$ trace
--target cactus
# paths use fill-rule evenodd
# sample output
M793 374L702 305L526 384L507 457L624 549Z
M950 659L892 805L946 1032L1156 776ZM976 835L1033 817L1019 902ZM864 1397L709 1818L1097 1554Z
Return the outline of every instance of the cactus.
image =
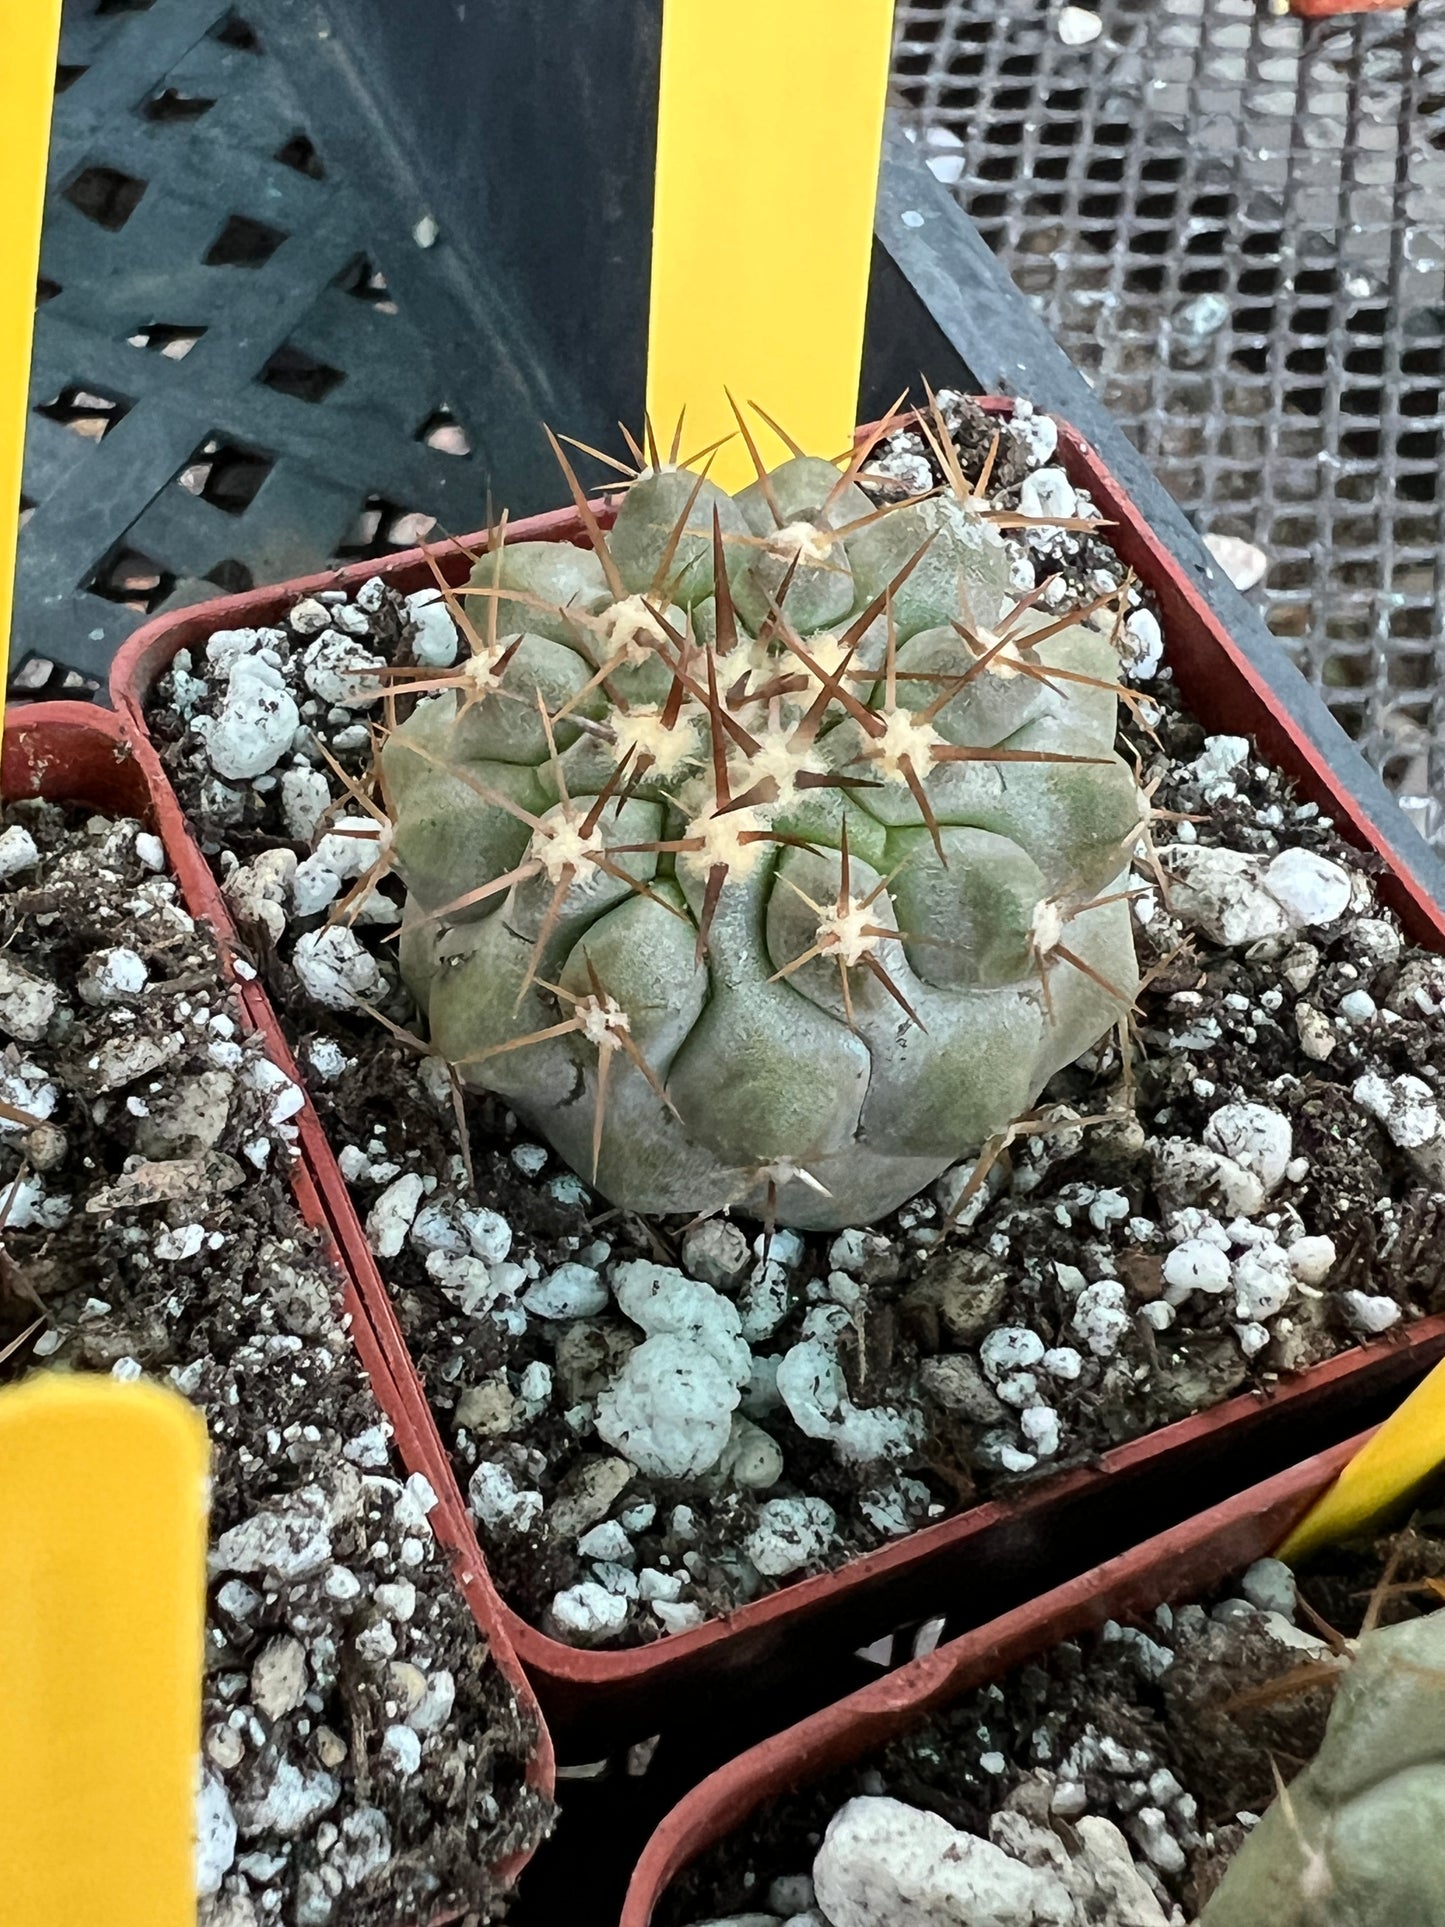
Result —
M1355 1657L1338 1690L1323 1742L1314 1760L1285 1788L1246 1840L1200 1918L1204 1927L1424 1927L1445 1917L1445 1611L1362 1634Z
M647 1212L743 1210L809 1229L867 1222L896 1207L1028 1107L1044 1083L1123 1016L1138 984L1125 881L1147 804L1115 750L1117 655L1086 609L1051 616L1012 594L1000 521L966 480L935 412L946 485L931 495L877 508L859 485L872 439L842 469L798 452L769 473L753 448L758 479L734 499L676 458L640 461L606 534L553 438L591 547L494 540L452 603L470 652L455 670L400 672L417 706L384 743L379 785L393 819L387 853L409 890L401 963L439 1050L468 1085L498 1093L613 1202Z

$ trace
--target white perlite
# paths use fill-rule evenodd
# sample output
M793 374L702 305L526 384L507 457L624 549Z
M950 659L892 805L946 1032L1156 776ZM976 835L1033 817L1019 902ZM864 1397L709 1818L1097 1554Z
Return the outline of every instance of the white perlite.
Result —
M456 660L459 641L458 630L439 588L427 587L405 597L407 610L415 628L412 640L412 650L417 663L446 668Z
M1169 1253L1163 1262L1163 1276L1167 1286L1181 1294L1194 1290L1212 1294L1223 1291L1230 1284L1231 1268L1227 1254L1214 1243L1195 1238L1184 1240Z
M1413 1149L1432 1142L1441 1134L1442 1120L1434 1094L1429 1085L1413 1075L1403 1074L1387 1080L1374 1071L1358 1077L1351 1090L1355 1103L1381 1123L1390 1139L1400 1148Z
M624 1626L629 1615L629 1602L624 1596L610 1592L596 1581L586 1581L558 1593L553 1599L550 1615L556 1630L571 1643L587 1644L616 1633Z
M740 1401L739 1387L709 1350L685 1337L663 1332L647 1339L629 1355L619 1376L598 1396L595 1419L597 1434L646 1474L656 1477L697 1477L716 1464L728 1442L732 1413Z
M366 1220L368 1242L376 1255L388 1258L396 1257L404 1246L408 1232L422 1199L424 1187L422 1178L417 1173L404 1173L388 1186L376 1200Z
M35 866L39 860L39 852L31 834L23 825L12 825L0 835L0 880L5 880Z
M1220 847L1184 843L1170 846L1159 853L1171 876L1171 903L1176 914L1224 947L1240 947L1307 927L1334 922L1350 905L1350 878L1342 866L1298 848L1286 850L1269 860Z
M836 1514L826 1502L813 1496L769 1500L759 1510L757 1526L744 1542L745 1553L761 1575L776 1578L795 1571L823 1555L836 1530Z
M1077 1298L1071 1324L1093 1354L1100 1357L1112 1356L1131 1322L1124 1287L1116 1281L1106 1279L1086 1287Z
M322 773L309 767L299 766L283 772L280 781L283 817L289 834L297 841L309 844L323 815L331 801L329 784Z
M270 770L289 746L299 724L299 712L279 673L254 657L242 656L234 664L225 698L206 737L206 756L217 774L234 782L253 778Z
M705 1283L686 1277L680 1270L643 1260L633 1260L618 1265L613 1272L613 1290L623 1313L651 1336L668 1335L683 1338L707 1352L727 1376L739 1385L747 1381L752 1356L741 1334L741 1316L733 1302Z
M1061 9L1057 22L1058 37L1065 46L1076 47L1086 45L1097 39L1102 32L1102 20L1098 14L1085 8L1069 5Z
M316 1002L333 1009L349 1009L359 1000L371 1001L385 992L385 981L375 959L352 930L338 923L304 934L297 942L292 962L303 989Z
M1295 1279L1286 1254L1276 1243L1260 1244L1242 1254L1234 1263L1235 1317L1247 1323L1259 1322L1277 1315L1289 1301L1294 1287Z
M832 1819L814 1863L813 1878L819 1906L832 1927L1010 1927L1031 1927L1040 1922L1071 1924L1076 1916L1069 1891L1050 1871L1024 1866L991 1842L954 1828L939 1815L915 1809L887 1797L863 1796L848 1801Z
M1292 1130L1288 1118L1278 1111L1250 1101L1226 1104L1212 1114L1205 1127L1204 1140L1208 1147L1226 1156L1257 1177L1267 1196L1283 1181L1292 1153Z
M467 1490L471 1509L483 1525L493 1530L524 1532L540 1517L544 1507L543 1494L534 1490L519 1488L510 1472L499 1464L483 1461L473 1473Z
M195 1880L198 1897L217 1894L234 1859L237 1840L237 1828L226 1787L220 1777L208 1768L202 1768L198 1780L195 1813L196 1836L195 1855Z
M1356 1289L1352 1289L1339 1294L1348 1321L1354 1329L1365 1335L1372 1336L1382 1333L1397 1323L1401 1316L1400 1306L1388 1296L1368 1294Z
M1325 1235L1299 1237L1287 1248L1287 1256L1290 1267L1296 1278L1306 1286L1320 1286L1336 1263L1337 1253L1333 1240Z
M54 984L32 975L4 955L0 955L0 1031L20 1042L37 1043L43 1040L60 1001L60 992Z
M522 1297L528 1311L543 1319L561 1321L594 1317L605 1309L608 1303L607 1289L595 1268L575 1262L561 1264L546 1278L532 1285Z
M327 1512L327 1497L318 1487L308 1486L221 1534L209 1558L212 1571L254 1572L263 1571L284 1582L302 1578L320 1569L331 1556L331 1540Z
M249 1837L273 1832L288 1840L299 1837L336 1804L340 1794L340 1783L329 1773L313 1766L300 1767L284 1757L276 1762L272 1779L238 1803L237 1818L241 1832Z
M777 1368L776 1388L798 1428L811 1438L828 1440L844 1461L861 1462L903 1458L911 1448L918 1424L914 1415L889 1406L858 1407L851 1401L837 1351L839 1332L850 1322L847 1312L840 1306L817 1307L804 1319L802 1339L785 1354Z
M365 673L383 667L382 659L370 651L362 641L333 629L326 629L308 645L303 658L303 675L306 686L313 695L329 705L351 708L364 708L375 702L382 693L382 685L375 676Z

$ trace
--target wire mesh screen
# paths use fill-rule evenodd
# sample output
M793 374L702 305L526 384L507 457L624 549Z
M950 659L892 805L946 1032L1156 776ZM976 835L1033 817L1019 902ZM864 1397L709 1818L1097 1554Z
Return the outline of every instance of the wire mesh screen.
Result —
M61 42L28 423L12 668L13 695L79 694L101 681L113 651L149 613L409 544L434 526L473 527L485 518L486 477L428 353L426 316L401 311L370 255L370 211L361 192L328 172L308 134L318 103L299 100L283 62L227 0L67 0Z
M1445 703L1441 696L1442 389L1445 385L1445 0L1419 0L1407 10L1308 23L1241 0L1097 0L1102 32L1088 44L1065 45L1057 0L900 0L893 76L935 173L950 186L1059 340L1203 532L1240 537L1262 550L1268 566L1259 590L1268 623L1437 847L1445 847Z

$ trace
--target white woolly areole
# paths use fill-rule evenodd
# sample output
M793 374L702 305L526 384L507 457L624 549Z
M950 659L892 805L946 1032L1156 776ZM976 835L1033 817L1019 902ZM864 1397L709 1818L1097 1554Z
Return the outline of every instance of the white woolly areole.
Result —
M1024 672L1024 661L1020 650L1014 641L1001 638L997 633L985 628L972 630L972 639L980 648L980 657L988 656L990 651L998 649L984 665L984 672L1008 681Z
M463 685L478 695L487 695L497 685L496 665L505 651L500 645L476 650L459 666L458 674Z
M797 521L777 529L765 539L768 550L790 561L794 559L819 565L827 563L838 538L833 531L804 521Z
M650 759L652 770L664 781L689 763L697 761L700 753L697 727L700 713L695 707L684 707L673 726L666 724L661 710L655 706L626 712L616 711L612 717L619 753L624 754L630 749Z
M782 666L805 675L810 683L804 699L810 702L822 690L825 678L835 679L854 653L839 636L830 632L821 632L807 637L804 646L808 655L820 673L815 673L799 658L790 656Z
M549 820L531 837L530 854L540 862L549 881L556 883L569 873L576 874L585 862L596 860L606 851L599 826L584 834L581 819L569 813Z
M744 791L766 778L771 778L776 786L776 803L792 801L798 791L798 779L803 773L826 774L825 767L818 758L815 744L796 744L793 730L771 724L755 735L758 750L737 759L732 771L739 791Z
M867 955L877 950L882 940L868 928L878 923L877 913L873 905L865 905L861 900L849 898L843 908L831 911L822 917L818 925L818 941L831 954L835 955L847 966L855 966Z
M944 741L931 724L924 723L910 710L896 709L885 716L883 733L870 739L868 754L881 774L889 781L906 782L903 764L908 761L916 776L923 777L931 767L932 751Z
M622 651L629 663L636 664L647 660L669 639L658 620L658 611L645 595L638 593L612 605L601 617L602 632L614 652Z
M1052 954L1062 940L1065 921L1059 905L1051 899L1045 898L1036 903L1030 922L1030 939L1035 949L1042 955Z
M686 834L689 840L699 839L701 848L682 852L682 860L699 872L706 872L719 863L725 865L731 880L744 879L753 871L764 849L764 840L743 841L744 837L767 829L762 813L752 808L734 809L720 814L714 802L689 821Z
M622 1033L630 1032L630 1017L610 995L583 998L576 1004L574 1013L580 1021L582 1036L599 1048L617 1045Z

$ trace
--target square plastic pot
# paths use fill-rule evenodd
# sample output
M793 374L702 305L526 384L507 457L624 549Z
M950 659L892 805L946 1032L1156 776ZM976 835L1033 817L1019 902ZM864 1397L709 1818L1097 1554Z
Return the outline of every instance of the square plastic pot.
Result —
M941 1598L965 1599L979 1624L1122 1547L1376 1420L1445 1353L1445 1313L1328 1360L1262 1393L1248 1393L1108 1452L1094 1466L1045 1479L1014 1496L974 1507L829 1573L808 1577L692 1630L624 1651L587 1651L561 1645L503 1605L502 1618L553 1725L578 1757L594 1757L658 1730L692 1697L724 1691L758 1694L806 1669L823 1652L844 1653L930 1612ZM1445 914L1425 886L1388 848L1336 769L1251 666L1105 466L1076 432L1060 422L1058 459L1073 482L1089 490L1120 556L1157 600L1166 639L1166 657L1192 710L1210 730L1246 736L1334 819L1342 836L1379 859L1378 891L1415 942L1445 951ZM115 659L111 697L157 795L171 792L145 724L146 696L180 649L201 647L216 628L278 624L295 598L325 588L355 589L375 574L403 594L433 583L426 556L414 551L165 615L139 630ZM415 1413L416 1443L449 1510L466 1516L448 1457L405 1347L348 1191L313 1110L300 1117L303 1148L330 1221L376 1324L378 1343ZM172 798L163 815L172 863L190 888L207 895L219 920L228 913ZM512 540L586 541L579 518L570 509L511 525ZM282 1048L267 999L253 982L243 988L269 1038ZM470 559L458 546L440 560L451 582L465 581ZM1003 417L1011 404L991 399L982 406ZM464 538L474 553L486 536Z
M738 1756L699 1783L660 1823L637 1863L619 1927L649 1927L668 1888L688 1866L768 1804L777 1803L910 1732L959 1697L1004 1676L1062 1643L1098 1630L1109 1620L1129 1624L1164 1604L1186 1603L1271 1552L1363 1443L1368 1433L1303 1462L880 1678Z
M321 1236L342 1284L342 1304L356 1350L380 1408L394 1427L397 1449L407 1472L425 1475L440 1498L429 1519L498 1668L517 1697L521 1717L532 1722L536 1736L526 1772L527 1785L550 1801L555 1791L555 1755L546 1722L506 1631L507 1615L490 1582L445 1460L438 1466L429 1428L416 1422L414 1381L384 1291L369 1287L376 1303L363 1302L362 1286L345 1259L313 1179L309 1160L303 1154L292 1161L290 1174L295 1203L305 1224ZM156 788L147 760L132 754L123 717L82 703L58 702L19 708L6 719L0 767L0 789L6 802L36 798L137 817L161 836L169 853L183 846L195 851L180 826L178 807L167 783ZM253 988L236 976L230 928L217 888L203 862L183 872L173 864L187 913L212 927L250 1028L261 1032L270 1056L294 1077L296 1073L267 1006L246 995ZM532 1857L529 1852L511 1857L495 1870L502 1879L514 1882ZM400 1358L404 1373L395 1371L392 1359Z

